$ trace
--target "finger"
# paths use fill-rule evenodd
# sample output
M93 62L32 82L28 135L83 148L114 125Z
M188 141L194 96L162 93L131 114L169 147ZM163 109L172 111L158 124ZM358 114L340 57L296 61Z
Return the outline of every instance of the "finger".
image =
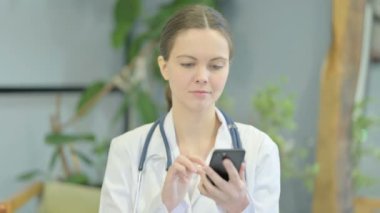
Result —
M176 162L177 162L183 166L190 172L194 173L197 172L197 168L195 166L186 156L182 155L181 155L177 157Z
M201 167L203 168L199 168L199 170L197 172L198 175L200 175L200 177L204 174L206 174L205 169L205 167Z
M197 157L191 156L187 156L190 161L194 163L200 165L198 166L204 167L206 166L205 162L201 159Z
M193 164L195 167L197 171L197 173L201 172L206 165L205 162L201 159L197 157L193 156L186 156Z
M211 167L207 166L204 168L205 174L205 176L208 176L211 180L218 188L223 189L223 185L224 187L227 183L227 181L222 178L219 174L214 171ZM211 182L210 183L211 185Z
M239 173L240 179L245 181L245 176L246 164L244 161L241 165Z
M178 163L174 163L172 167L172 170L174 174L179 176L186 177L188 175L187 172L186 168L182 165Z
M181 181L183 181L183 183L186 183L190 181L191 179L191 175L185 175L179 174L178 176Z
M206 193L205 195L213 199L218 202L221 201L225 200L225 197L223 192L218 188L214 185L213 185L209 179L206 174L202 174L201 179L201 184L204 189L204 190Z
M237 170L234 166L231 160L229 159L224 159L223 162L223 164L228 174L230 182L231 181L235 181L240 179L239 174Z

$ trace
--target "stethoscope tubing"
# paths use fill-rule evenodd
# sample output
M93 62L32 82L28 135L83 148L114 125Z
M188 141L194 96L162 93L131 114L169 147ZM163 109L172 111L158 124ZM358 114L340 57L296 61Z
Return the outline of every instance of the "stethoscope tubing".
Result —
M166 152L167 159L166 168L166 172L172 164L172 157L168 140L165 132L164 127L165 116L162 117L154 122L148 133L142 150L138 168L138 179L137 190L135 196L135 200L134 204L133 213L137 213L138 199L140 197L141 185L143 176L142 176L148 150L153 134L157 126L159 126L160 132L162 137ZM222 111L221 111L227 123L230 134L232 140L232 144L234 149L242 149L239 133L236 124Z

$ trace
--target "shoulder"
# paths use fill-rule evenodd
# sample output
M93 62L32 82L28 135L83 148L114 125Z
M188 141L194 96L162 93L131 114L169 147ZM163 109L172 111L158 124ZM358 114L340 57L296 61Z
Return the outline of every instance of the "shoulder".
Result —
M252 168L247 174L249 178L257 178L258 175L267 178L270 176L276 179L273 183L277 184L278 180L276 178L280 178L280 157L279 150L277 145L266 133L251 125L236 123L240 134L243 147L246 151L246 156L247 168Z
M132 130L126 132L112 139L110 148L110 152L116 152L120 151L127 152L133 150L139 149L140 145L141 147L145 139L150 128L152 127L153 123L149 123L136 128Z
M278 147L277 145L266 133L251 125L236 122L237 127L244 147L251 149L257 150L257 152L264 152L277 153L278 151Z

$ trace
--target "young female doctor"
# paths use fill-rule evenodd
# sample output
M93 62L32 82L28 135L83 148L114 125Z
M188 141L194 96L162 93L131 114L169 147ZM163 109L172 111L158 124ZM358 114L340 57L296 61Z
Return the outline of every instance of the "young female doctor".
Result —
M226 181L208 166L213 149L234 149L230 130L231 124L221 111L216 108L215 103L222 93L228 77L233 48L226 21L220 13L209 7L197 5L184 8L175 14L165 25L161 34L158 62L163 78L169 82L172 105L170 111L159 122L142 126L113 139L109 153L106 171L101 193L100 212L104 213L121 212L243 212L266 213L279 212L280 178L280 166L277 146L267 135L252 126L239 123L236 124L242 147L246 151L245 161L237 171L229 159L222 161L230 180Z

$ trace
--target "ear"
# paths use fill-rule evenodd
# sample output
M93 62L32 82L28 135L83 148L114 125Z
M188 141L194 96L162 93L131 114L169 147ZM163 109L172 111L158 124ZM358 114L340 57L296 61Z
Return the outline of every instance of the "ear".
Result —
M167 63L163 56L159 55L161 56L158 56L157 60L160 70L161 74L165 80L168 80L169 78L167 67Z

